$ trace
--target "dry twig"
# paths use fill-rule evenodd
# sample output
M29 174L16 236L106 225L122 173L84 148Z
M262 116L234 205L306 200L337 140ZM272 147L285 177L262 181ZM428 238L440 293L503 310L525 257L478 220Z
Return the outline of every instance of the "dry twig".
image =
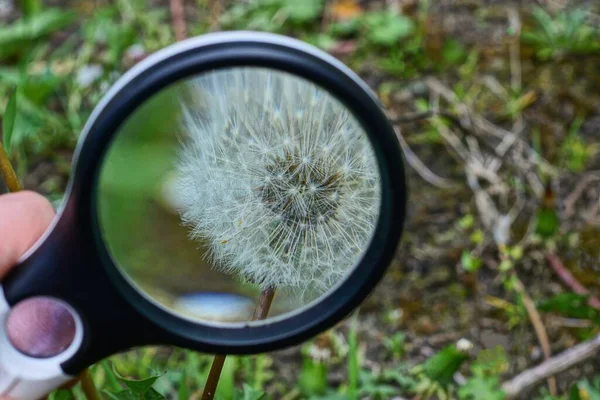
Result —
M515 288L522 298L530 319L535 331L543 351L545 359L549 360L551 356L551 350L547 333L539 313L533 301L527 292L519 278L514 273ZM549 374L544 377L547 378L549 390L552 395L556 395L557 389L556 379L553 374Z
M502 387L508 399L514 398L525 390L536 384L542 380L555 375L572 367L592 357L597 356L600 349L600 334L593 339L579 344L547 360L535 367L524 371L507 382L503 384Z
M546 256L548 262L552 268L563 282L577 294L582 295L588 295L589 291L567 270L557 255L553 253L548 253ZM590 306L600 310L600 298L593 296L589 296L588 303Z
M423 179L432 185L441 188L448 188L452 186L452 182L449 180L441 177L437 175L428 168L409 147L400 130L397 126L394 127L395 132L401 146L407 162Z
M564 209L564 213L566 217L571 217L575 212L575 205L581 197L590 184L600 179L600 175L596 172L591 172L593 173L586 174L577 184L575 188L569 196L565 199L563 203Z

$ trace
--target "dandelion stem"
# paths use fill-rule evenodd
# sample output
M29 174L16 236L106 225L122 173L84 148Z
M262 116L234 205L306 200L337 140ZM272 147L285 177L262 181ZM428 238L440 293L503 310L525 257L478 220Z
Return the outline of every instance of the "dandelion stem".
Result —
M2 144L0 142L0 172L5 182L7 187L10 192L16 192L22 190L22 188L8 156Z
M214 398L226 357L226 355L216 355L213 360L213 361L202 396L202 400L211 400ZM275 288L269 287L261 292L256 309L254 313L253 320L262 320L267 317L275 294Z
M213 361L206 384L203 391L202 400L213 400L219 381L220 376L223 368L226 357L225 355L216 355L213 360Z
M259 302L255 311L253 318L253 320L264 320L267 316L271 306L275 293L275 289L271 287L262 291L262 292L259 298Z

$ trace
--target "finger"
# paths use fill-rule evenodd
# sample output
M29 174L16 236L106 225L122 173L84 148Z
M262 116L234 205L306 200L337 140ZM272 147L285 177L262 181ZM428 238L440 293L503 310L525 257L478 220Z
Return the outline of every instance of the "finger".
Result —
M6 274L10 268L14 266L25 252L35 243L48 227L54 216L54 211L50 203L42 196L34 192L24 191L18 193L8 194L0 196L0 278Z

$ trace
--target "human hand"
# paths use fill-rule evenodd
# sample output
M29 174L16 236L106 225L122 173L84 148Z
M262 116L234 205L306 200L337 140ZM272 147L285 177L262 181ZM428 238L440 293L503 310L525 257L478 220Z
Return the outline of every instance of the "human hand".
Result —
M33 192L24 191L19 193L0 195L0 281L18 262L21 257L42 235L48 227L54 217L54 211L50 203L42 196ZM48 354L58 347L64 347L64 342L72 338L72 318L68 311L64 310L51 300L36 299L16 308L9 316L4 327L0 326L0 329L6 329L8 336L18 349L31 354L43 355ZM0 392L0 400L8 400L3 397Z

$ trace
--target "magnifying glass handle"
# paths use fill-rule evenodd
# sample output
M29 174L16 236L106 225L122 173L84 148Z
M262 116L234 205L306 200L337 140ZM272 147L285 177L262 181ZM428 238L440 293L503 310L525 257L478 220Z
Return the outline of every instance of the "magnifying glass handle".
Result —
M10 310L17 310L15 314L21 314L23 324L35 325L34 321L40 321L44 319L43 313L52 309L42 304L31 304L29 312L26 304L18 310L19 306L12 309L5 298L1 284L0 286L0 399L21 400L38 400L73 379L72 377L62 371L61 364L70 353L79 346L81 339L76 330L81 330L80 321L76 318L75 328L73 337L69 338L72 342L65 351L60 352L57 356L44 358L36 358L29 356L18 350L13 342L22 343L27 339L36 339L36 335L40 335L38 343L32 350L41 354L53 345L49 341L46 332L39 330L32 335L23 335L13 339L9 321L13 316ZM34 307L36 312L32 313ZM53 307L55 313L57 308ZM18 333L18 329L13 330Z

